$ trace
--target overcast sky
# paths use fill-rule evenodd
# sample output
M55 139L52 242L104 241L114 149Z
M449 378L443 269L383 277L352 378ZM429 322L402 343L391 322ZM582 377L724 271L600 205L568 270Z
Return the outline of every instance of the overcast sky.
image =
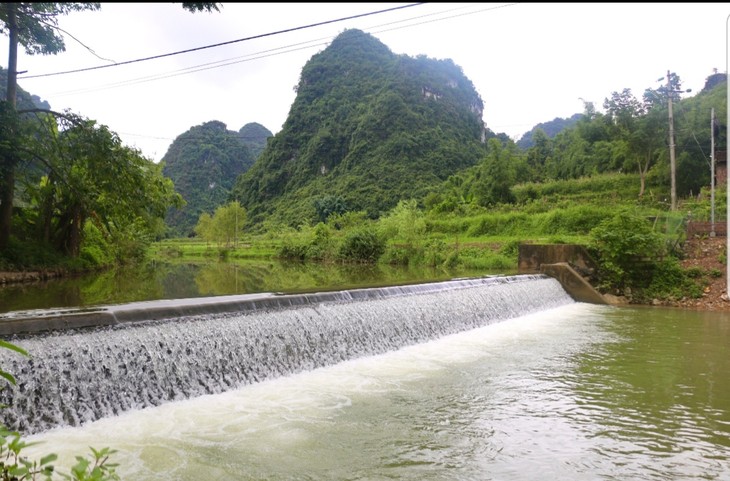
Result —
M148 157L159 162L174 139L192 127L216 119L233 131L255 121L277 134L287 117L303 65L344 29L357 28L371 33L397 54L422 55L438 59L451 58L471 80L484 101L484 121L492 131L506 133L516 140L538 123L582 112L584 98L601 110L605 98L628 87L639 99L646 88L656 88L669 69L681 77L684 86L698 92L712 71L727 72L726 29L730 3L597 3L575 4L434 3L422 4L392 3L225 3L218 12L189 13L178 4L132 3L103 3L99 11L68 14L58 22L65 32L67 51L54 56L28 56L19 51L19 87L48 101L54 110L68 109L106 125L121 136L125 144L138 148ZM156 59L61 75L48 74L125 62L228 42L227 45ZM7 37L0 38L0 64L7 68ZM335 20L402 6L406 8L340 21ZM300 28L330 21L325 25Z

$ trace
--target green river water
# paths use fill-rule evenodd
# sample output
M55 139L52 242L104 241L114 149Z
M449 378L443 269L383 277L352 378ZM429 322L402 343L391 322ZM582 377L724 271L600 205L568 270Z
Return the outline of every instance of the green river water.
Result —
M224 393L177 401L104 419L81 427L55 429L32 437L43 442L29 453L59 452L61 465L72 462L73 455L88 452L88 446L116 448L122 479L131 480L601 480L730 480L730 315L660 308L623 308L573 303L375 356L366 357L255 384Z

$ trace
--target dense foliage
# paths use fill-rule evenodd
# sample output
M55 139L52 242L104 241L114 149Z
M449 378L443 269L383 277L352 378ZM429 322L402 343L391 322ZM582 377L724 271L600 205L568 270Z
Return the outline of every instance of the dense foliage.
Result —
M58 253L78 260L87 267L110 265L140 257L149 243L164 234L163 215L170 206L179 204L180 198L175 194L172 182L162 175L161 166L142 156L137 150L124 146L119 137L105 126L73 114L34 110L18 110L12 118L15 126L12 132L1 131L0 148L11 148L23 168L16 169L15 206L13 220L14 233L9 247L2 252L3 263L20 268L28 263L43 264L42 257L26 258L25 246L33 245L37 253ZM13 110L1 110L6 119L11 118ZM8 104L0 101L0 107Z
M58 26L58 18L69 13L102 8L100 3L31 3L0 3L0 33L8 35L8 69L4 72L3 99L0 103L0 268L9 269L56 267L60 264L75 268L95 268L142 257L150 241L164 234L164 214L169 207L181 205L181 199L174 191L172 182L163 176L161 168L136 150L123 145L117 135L105 126L70 112L54 112L36 97L29 97L17 85L17 51L20 46L29 54L56 54L65 51L63 32ZM218 10L218 3L182 3L183 8L192 12Z
M662 102L661 91L647 89L642 100L637 99L628 88L620 92L613 92L604 102L605 113L600 113L590 104L573 127L564 129L552 138L540 129L534 130L532 138L533 146L525 150L518 149L512 142L489 142L487 153L476 166L462 170L431 191L424 199L425 205L444 213L459 213L471 204L492 205L503 203L526 207L526 203L539 200L540 185L546 182L585 178L601 174L624 173L639 174L631 197L646 206L669 208L670 180L667 102ZM726 148L725 129L720 127L726 117L726 81L716 82L696 96L674 101L674 123L677 164L677 193L682 199L699 194L702 188L710 184L710 138L714 131L715 152L724 154ZM711 129L711 112L713 107L718 124Z

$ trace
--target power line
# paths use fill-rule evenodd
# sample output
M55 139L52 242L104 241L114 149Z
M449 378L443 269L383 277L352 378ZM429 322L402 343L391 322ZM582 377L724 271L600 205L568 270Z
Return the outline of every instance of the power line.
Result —
M27 79L52 76L89 71L113 67L183 54L245 41L253 40L275 35L301 30L338 22L394 11L421 5L426 2L420 2L411 4L340 18L292 28L277 31L229 41L185 50L127 61L105 65L52 73L26 76L19 76L18 79Z
M326 45L335 36L328 36L261 51L250 54L197 65L173 71L118 82L101 86L56 93L55 96L77 94L139 84L231 65L310 48ZM454 13L468 8L472 8L476 5L469 5L451 8L437 12L416 16L368 27L364 30L373 33L387 32L455 18L516 5L517 3L485 7L460 13ZM346 17L339 19L320 22L309 25L227 42L136 60L137 61L149 60L234 43L327 24L352 19L368 16L423 4L421 2L400 7ZM136 61L128 61L104 66L40 75L21 77L25 79L43 77L67 73L78 72L132 63ZM121 135L164 141L176 140L168 137L144 135L126 132ZM392 28L383 28L406 23ZM444 17L443 14L453 14Z
M326 43L335 37L329 36L252 53L247 55L235 57L197 65L173 71L135 78L95 87L90 87L54 93L55 96L71 95L92 92L114 88L140 84L223 67L297 51L326 45ZM428 14L369 27L365 29L371 33L382 33L425 24L483 12L511 6L517 4L508 4L504 5L494 6L449 16L432 19L386 29L381 28L397 24L418 20L472 7L472 5L463 6ZM315 25L320 25L328 22L323 22Z
M326 45L326 41L321 43L294 48L287 50L276 52L290 47L290 46L276 48L231 59L227 59L198 65L177 70L170 72L135 78L96 87L84 88L68 91L55 93L54 96L61 96L98 91L112 88L128 86L175 77L188 74L232 65L240 63L274 56L323 45ZM312 41L291 45L294 46L311 43Z

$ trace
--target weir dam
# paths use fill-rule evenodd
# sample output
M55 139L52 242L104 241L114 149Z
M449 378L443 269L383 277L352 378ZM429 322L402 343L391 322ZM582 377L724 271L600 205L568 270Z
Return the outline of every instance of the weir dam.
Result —
M28 358L6 349L0 350L0 366L17 378L17 385L0 389L0 404L6 405L1 419L8 428L30 434L65 426L77 426L124 412L227 391L258 382L399 349L506 320L576 302L557 280L542 274L525 274L516 276L463 279L425 284L293 295L267 294L127 304L94 309L17 313L0 317L0 328L5 339L28 351Z

